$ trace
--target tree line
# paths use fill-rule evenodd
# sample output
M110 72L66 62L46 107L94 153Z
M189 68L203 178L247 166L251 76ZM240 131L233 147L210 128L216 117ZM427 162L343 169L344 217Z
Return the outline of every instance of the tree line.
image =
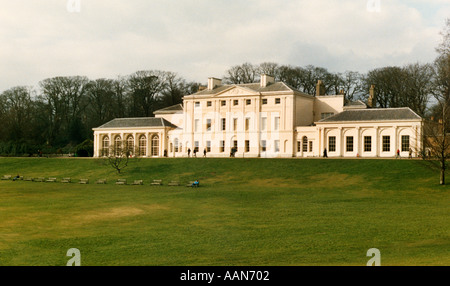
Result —
M115 118L132 117L150 117L155 110L183 102L183 96L197 92L201 84L197 82L189 82L173 72L154 70L146 70L113 79L103 78L92 80L84 76L57 77L45 79L39 82L38 87L16 86L0 93L0 155L36 154L39 150L45 153L79 153L90 155L93 135L92 128L97 127ZM240 84L258 82L261 74L267 74L299 91L312 95L316 93L317 80L323 80L325 95L344 94L346 101L362 100L367 103L370 87L374 84L376 97L375 107L385 108L392 107L409 107L422 117L446 120L450 113L448 92L450 79L449 42L450 19L442 32L443 40L437 49L438 55L433 63L413 63L402 66L390 66L373 69L366 73L361 73L356 71L332 72L323 67L282 65L272 62L266 62L259 64L245 63L231 67L224 72L223 81L228 84Z
M120 76L114 79L108 79L104 78L92 80L84 76L73 76L49 78L40 81L37 88L22 86L13 87L0 94L0 155L36 154L40 151L44 153L75 153L88 141L93 139L92 128L97 127L115 118L132 117L152 117L155 110L182 102L182 96L197 92L199 84L194 82L188 82L175 73L156 70L138 71L128 76Z
M344 94L346 101L352 101L361 100L366 102L369 96L370 86L375 85L376 101L375 107L385 108L392 107L409 107L421 116L427 116L429 112L428 108L433 91L436 87L435 83L438 72L438 66L430 63L423 64L417 63L409 64L401 67L391 66L374 69L365 74L355 71L349 71L333 73L324 68L310 65L304 67L281 65L271 62L266 62L258 65L247 63L234 66L227 70L224 79L227 83L238 84L255 82L259 80L259 75L265 73L273 76L276 81L282 81L294 88L307 94L316 94L317 81L322 79L325 94L331 95Z

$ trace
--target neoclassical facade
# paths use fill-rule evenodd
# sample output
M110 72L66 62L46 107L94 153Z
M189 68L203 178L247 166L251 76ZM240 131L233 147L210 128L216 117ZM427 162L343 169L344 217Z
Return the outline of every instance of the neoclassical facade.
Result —
M360 101L345 103L345 95L323 95L322 81L318 82L317 95L309 95L296 90L281 82L275 82L272 76L262 75L259 83L223 85L220 79L209 78L207 87L183 98L183 103L156 111L153 118L127 118L115 119L99 127L94 129L94 157L105 156L114 152L119 153L123 146L131 147L131 155L143 157L180 157L193 156L195 150L197 158L205 153L209 157L228 157L232 154L237 157L322 157L325 149L329 157L394 157L398 149L401 156L416 156L422 148L423 119L409 108L371 108L374 96L372 87L368 105Z

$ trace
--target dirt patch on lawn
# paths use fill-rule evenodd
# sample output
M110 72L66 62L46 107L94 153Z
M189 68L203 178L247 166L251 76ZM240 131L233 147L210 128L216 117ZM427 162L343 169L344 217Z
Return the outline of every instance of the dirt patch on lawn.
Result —
M297 187L297 186L302 183L298 180L294 179L292 179L273 178L269 179L254 179L247 182L247 185L264 187L273 186L285 188L292 187Z
M120 219L121 218L131 217L141 215L155 211L163 210L167 209L167 207L155 204L153 205L143 205L139 207L118 207L110 209L105 210L91 211L87 213L73 217L73 221L81 223L87 223L100 221Z
M336 173L331 173L329 174L319 174L308 178L303 181L304 185L310 187L328 187L333 186L337 187L358 185L359 186L363 186L368 183L362 176L356 175L352 175Z

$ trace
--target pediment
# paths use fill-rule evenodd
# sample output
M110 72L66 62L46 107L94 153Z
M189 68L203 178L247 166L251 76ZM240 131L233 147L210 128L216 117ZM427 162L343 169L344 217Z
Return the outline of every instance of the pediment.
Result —
M216 97L239 96L246 96L259 95L260 93L248 88L243 87L239 86L232 86L229 88L224 90L219 93L215 94Z

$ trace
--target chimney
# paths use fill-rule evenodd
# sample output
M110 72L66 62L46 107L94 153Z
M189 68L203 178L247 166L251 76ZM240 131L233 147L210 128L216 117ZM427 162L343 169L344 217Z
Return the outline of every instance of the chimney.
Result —
M325 88L323 82L320 80L318 80L318 82L316 86L316 96L326 95L325 94Z
M375 90L375 86L373 85L371 85L370 90L370 92L368 100L368 107L373 108L376 106Z
M210 77L209 79L208 77L208 84L207 89L210 90L211 90L221 85L221 79L217 79L217 78Z
M260 85L261 87L265 87L275 82L274 77L271 76L266 74L262 74L260 78L261 78L260 81Z

